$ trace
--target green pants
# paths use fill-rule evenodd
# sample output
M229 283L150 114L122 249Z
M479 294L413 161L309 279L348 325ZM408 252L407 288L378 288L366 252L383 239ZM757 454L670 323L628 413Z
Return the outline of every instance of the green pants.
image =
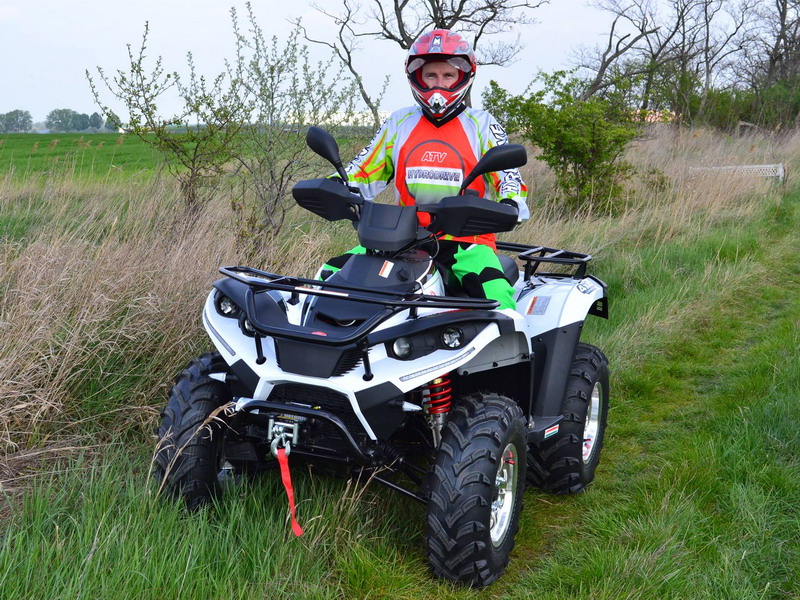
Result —
M457 283L469 297L484 298L498 301L501 309L508 308L515 309L514 289L505 277L499 259L491 247L485 245L439 240L435 261L450 271L450 284ZM323 268L331 273L339 271L351 254L364 254L367 250L361 246L357 246L343 255L330 259Z

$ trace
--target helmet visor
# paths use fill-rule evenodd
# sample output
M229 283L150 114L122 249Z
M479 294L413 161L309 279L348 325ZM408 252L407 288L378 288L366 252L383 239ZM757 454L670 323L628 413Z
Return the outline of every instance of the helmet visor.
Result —
M407 71L410 74L418 70L427 62L431 62L442 61L446 62L453 67L464 73L469 73L472 69L468 60L460 56L452 57L430 55L424 58L418 57L408 62Z

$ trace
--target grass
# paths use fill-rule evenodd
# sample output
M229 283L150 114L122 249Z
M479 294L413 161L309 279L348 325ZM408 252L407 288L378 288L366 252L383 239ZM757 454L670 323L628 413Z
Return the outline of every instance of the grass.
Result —
M332 540L368 538L378 539L385 534L385 528L374 530L354 509L362 503L350 497L354 490L341 482L320 484L296 474L298 489L314 500L302 503L305 510L317 514L315 521L306 523L307 537L296 540L285 530L282 504L262 501L283 492L277 480L263 480L254 486L241 486L231 491L223 505L188 518L175 506L149 494L140 482L147 477L147 460L130 463L130 452L116 447L102 463L76 463L85 476L71 479L67 488L56 477L43 483L40 493L29 496L23 509L33 517L28 527L22 527L6 540L0 578L5 597L111 597L123 592L138 598L219 597L292 597L294 589L300 589L299 597L314 597L317 590L337 591L341 586L326 582L328 566L338 558ZM38 570L41 564L54 565L45 578ZM136 564L135 568L108 568ZM27 556L18 550L31 550Z
M115 133L95 133L87 134L65 133L45 134L0 134L0 174L11 174L18 179L47 176L69 176L83 178L112 177L117 178L150 172L163 162L159 153L134 136Z
M800 242L800 192L783 192L762 181L685 180L683 157L749 155L751 146L701 135L648 141L636 156L658 165L670 182L659 196L648 189L634 190L624 212L614 218L561 217L557 206L542 205L532 222L513 234L516 238L593 252L592 271L610 284L611 319L588 321L585 339L606 349L612 367L612 400L606 444L595 484L583 495L557 498L528 489L522 526L507 574L486 591L474 591L431 579L424 564L424 508L377 486L363 487L293 469L299 518L307 534L297 540L290 534L284 491L274 473L229 487L218 505L188 516L175 504L156 497L148 476L155 424L173 373L208 346L198 321L198 310L218 265L238 262L223 197L212 203L187 228L172 184L156 176L144 187L55 181L44 204L27 195L25 182L0 182L0 221L11 213L18 225L4 233L0 254L0 433L6 458L0 465L5 519L0 526L0 589L2 598L441 598L737 598L800 598L800 439L796 402L800 394ZM322 227L298 212L261 266L306 274L321 258L353 243L351 229ZM792 166L800 154L789 140L768 150Z
M792 449L799 441L792 407L800 389L797 322L800 306L796 292L799 277L797 245L788 237L772 249L780 258L771 277L730 290L734 298L710 299L686 317L686 331L670 329L641 351L642 362L615 372L617 384L605 462L606 469L580 509L581 521L566 531L565 540L549 550L545 560L525 582L527 586L557 590L551 597L591 597L702 598L790 597L798 593L796 564L800 547L796 537L800 527L795 501L800 483L800 466ZM580 566L570 582L565 565Z

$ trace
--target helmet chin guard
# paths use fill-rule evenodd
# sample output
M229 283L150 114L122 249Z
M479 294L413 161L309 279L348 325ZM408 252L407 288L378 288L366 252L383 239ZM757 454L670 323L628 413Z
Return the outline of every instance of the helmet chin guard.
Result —
M406 62L406 71L413 96L427 117L434 122L442 122L455 115L463 109L477 69L477 61L471 45L459 35L445 29L438 29L421 35L411 46ZM452 87L427 87L421 77L422 67L429 62L446 62L459 71L460 77Z
M428 100L428 105L430 109L432 114L443 114L447 106L447 101L443 95L438 92L434 92Z

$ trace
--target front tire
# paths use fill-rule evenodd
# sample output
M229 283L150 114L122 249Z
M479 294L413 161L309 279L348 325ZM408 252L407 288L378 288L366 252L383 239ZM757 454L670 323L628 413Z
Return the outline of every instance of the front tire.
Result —
M588 344L579 343L571 367L567 391L563 401L561 413L563 417L557 435L529 447L527 478L529 483L543 490L559 494L570 494L582 492L593 481L604 439L609 401L609 379L608 360L600 349Z
M224 440L229 421L223 408L231 402L231 395L227 386L221 382L211 378L209 374L227 372L227 365L218 353L208 353L193 360L177 377L162 415L162 422L158 430L158 443L155 459L154 474L160 486L168 495L185 500L188 510L194 510L219 496L221 489L219 477L224 461Z
M442 433L442 439L429 475L429 495L426 542L430 567L434 575L478 587L489 585L501 575L507 565L518 527L525 486L524 468L527 451L524 418L519 406L512 400L503 396L476 394L464 398L450 414Z

